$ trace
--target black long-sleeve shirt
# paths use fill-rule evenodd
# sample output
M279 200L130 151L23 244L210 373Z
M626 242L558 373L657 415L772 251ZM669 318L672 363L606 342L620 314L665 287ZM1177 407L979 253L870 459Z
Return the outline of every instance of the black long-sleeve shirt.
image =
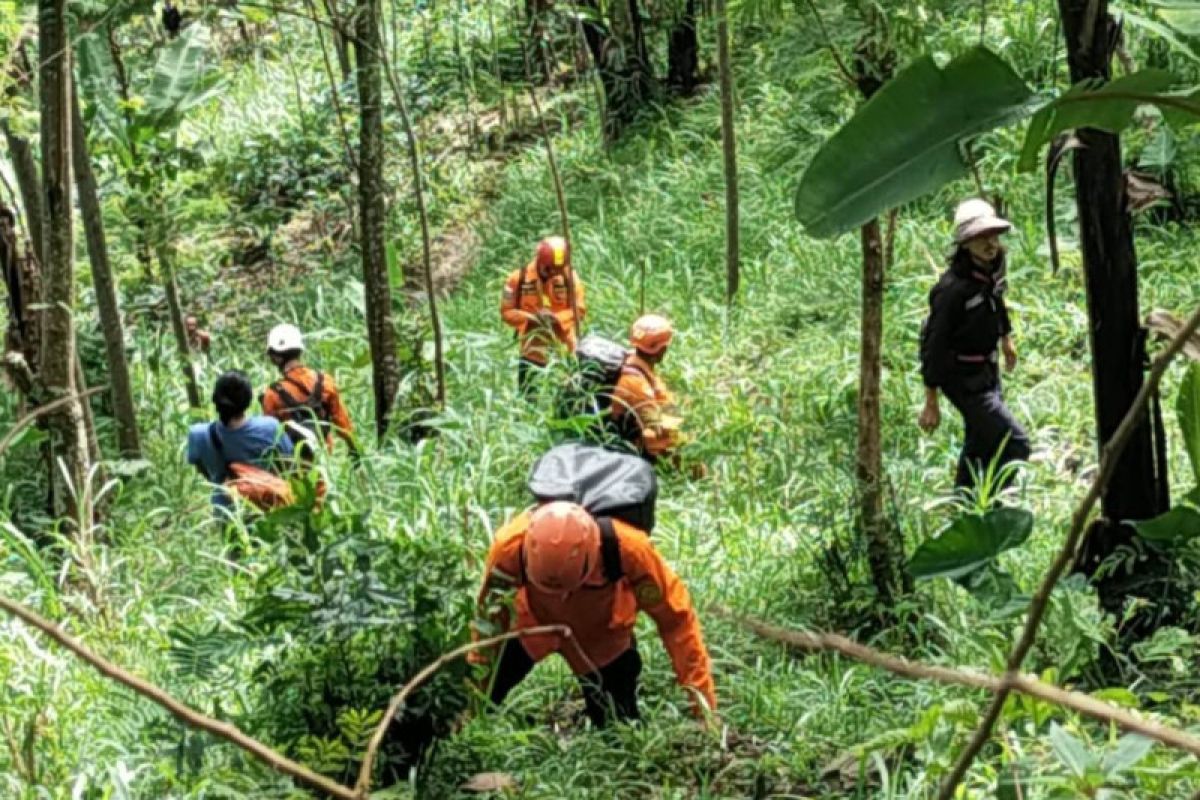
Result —
M921 372L924 383L929 388L940 388L950 379L960 364L992 356L1001 337L1009 335L1012 329L1003 295L1006 288L1002 266L989 274L976 267L966 258L957 258L943 274L929 294L930 313L922 328L920 347Z

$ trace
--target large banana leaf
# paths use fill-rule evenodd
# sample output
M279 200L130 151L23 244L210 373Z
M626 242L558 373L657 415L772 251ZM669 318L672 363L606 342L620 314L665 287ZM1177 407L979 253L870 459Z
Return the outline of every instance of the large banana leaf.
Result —
M1038 104L1032 92L1005 62L985 48L976 47L950 62L943 70L928 56L919 59L886 84L820 149L802 178L795 199L795 213L811 237L829 237L854 228L886 210L918 197L967 172L959 144L971 137L1027 116Z
M1195 0L1155 0L1152 4L1158 8L1158 16L1174 29L1185 36L1196 37L1200 36L1200 3Z
M163 48L156 63L151 83L145 97L146 105L143 119L156 130L164 130L174 126L182 115L212 98L221 91L220 76L211 63L211 34L206 26L196 23L187 27L182 34Z
M124 157L129 149L125 118L118 105L119 92L115 65L103 29L96 29L79 37L76 46L80 96L89 109L93 128L118 144Z
M1047 104L1036 113L1029 126L1018 166L1019 171L1028 171L1036 167L1039 150L1056 135L1066 130L1087 127L1118 133L1130 124L1138 107L1151 104L1160 106L1173 123L1195 121L1200 114L1200 105L1189 95L1167 93L1178 78L1168 71L1148 69L1102 84L1091 81L1079 82L1057 99Z

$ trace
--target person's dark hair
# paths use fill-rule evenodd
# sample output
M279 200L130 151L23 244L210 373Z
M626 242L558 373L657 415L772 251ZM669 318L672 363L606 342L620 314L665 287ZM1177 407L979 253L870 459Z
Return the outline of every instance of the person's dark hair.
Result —
M281 365L285 364L292 360L297 359L302 355L303 351L298 349L291 349L293 350L281 351L283 352L271 350L270 353L273 358Z
M244 414L251 404L253 393L253 388L247 376L242 372L235 370L224 372L217 380L212 395L212 400L222 424L227 424L235 418Z

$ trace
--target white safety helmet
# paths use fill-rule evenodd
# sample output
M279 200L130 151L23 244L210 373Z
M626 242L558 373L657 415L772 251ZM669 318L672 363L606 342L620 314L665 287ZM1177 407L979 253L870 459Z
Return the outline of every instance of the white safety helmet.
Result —
M285 323L273 327L268 336L268 352L281 353L292 351L304 351L303 335L295 325Z
M1012 229L1012 224L998 215L992 205L983 199L973 198L961 202L956 209L954 220L955 226L954 244L961 244L977 237L993 233L1005 233Z

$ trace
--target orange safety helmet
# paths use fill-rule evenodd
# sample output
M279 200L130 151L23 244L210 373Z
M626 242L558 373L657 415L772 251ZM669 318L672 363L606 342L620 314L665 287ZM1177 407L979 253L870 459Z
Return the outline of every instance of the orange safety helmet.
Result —
M566 240L560 236L551 236L539 241L536 252L536 262L539 269L546 270L561 271L570 266L570 249Z
M524 541L524 568L527 579L539 590L557 594L569 593L580 587L598 562L599 554L600 530L594 519L583 507L571 502L555 501L542 506L533 512Z
M673 337L673 327L669 320L659 315L653 314L647 314L637 319L631 327L630 340L633 347L637 350L654 356L667 348Z

